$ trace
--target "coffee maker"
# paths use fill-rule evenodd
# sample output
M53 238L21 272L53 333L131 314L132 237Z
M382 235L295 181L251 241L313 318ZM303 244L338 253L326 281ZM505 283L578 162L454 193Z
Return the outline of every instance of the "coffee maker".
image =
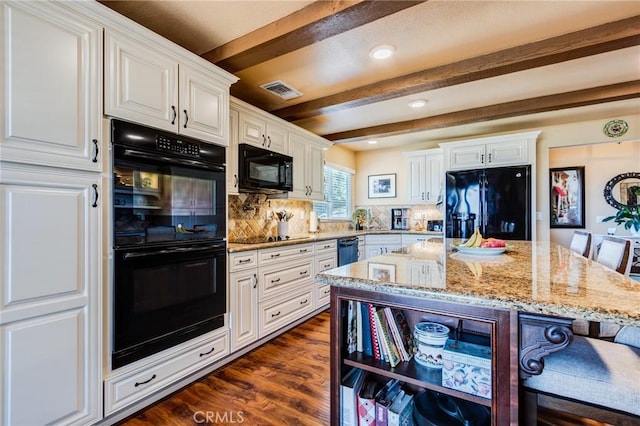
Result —
M392 208L391 211L391 229L396 230L409 230L409 208Z

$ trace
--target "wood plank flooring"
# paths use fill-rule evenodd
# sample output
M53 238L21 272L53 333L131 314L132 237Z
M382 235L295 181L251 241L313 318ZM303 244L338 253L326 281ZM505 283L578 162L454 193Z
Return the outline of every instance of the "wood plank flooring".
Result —
M119 426L171 425L176 426L201 424L206 425L220 425L243 424L255 426L287 425L306 426L329 426L330 374L329 336L330 316L326 311L280 336L141 412L120 423ZM543 426L604 425L601 423L549 411L541 410L537 423Z
M329 312L326 311L174 394L144 411L119 424L123 426L217 424L276 425L325 426L329 424L330 377L329 332Z

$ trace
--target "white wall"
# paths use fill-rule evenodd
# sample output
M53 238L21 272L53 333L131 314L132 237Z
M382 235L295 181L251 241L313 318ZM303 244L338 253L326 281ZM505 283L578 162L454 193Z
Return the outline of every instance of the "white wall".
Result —
M549 168L562 167L585 166L585 228L596 234L606 234L608 227L616 227L615 222L598 222L596 216L610 216L615 214L616 210L605 201L603 194L605 184L616 175L626 172L640 172L640 141L619 142L613 142L570 147L550 148L549 153ZM575 229L554 228L550 230L550 240L568 247ZM618 227L616 231L617 235L626 235L631 233L622 227Z

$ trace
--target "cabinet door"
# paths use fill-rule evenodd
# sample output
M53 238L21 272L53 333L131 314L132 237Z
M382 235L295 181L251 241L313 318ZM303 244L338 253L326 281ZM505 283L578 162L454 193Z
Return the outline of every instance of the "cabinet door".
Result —
M0 4L0 28L3 33L1 74L5 91L1 128L0 156L3 160L97 171L101 170L101 156L107 150L98 150L102 141L101 133L102 55L102 29L98 24L52 2L26 2L4 3Z
M306 164L307 149L306 140L295 134L291 134L289 141L289 154L293 159L293 190L289 195L290 198L307 198L309 191L308 183L306 178L307 172L305 162Z
M324 151L323 147L311 143L307 148L307 162L305 167L307 171L307 184L309 188L309 198L318 201L324 201L324 178L323 174L324 170Z
M65 172L59 169L33 170L3 163L0 179L0 210L4 218L0 225L0 234L3 238L0 254L0 322L1 326L0 345L3 349L2 366L7 375L0 383L2 424L48 424L63 419L69 423L90 424L100 417L101 393L100 335L98 294L101 290L100 215L95 191L99 189L99 177L96 173ZM55 401L55 404L44 404L34 411L34 401Z
M228 124L227 120L229 99L228 98L228 84L223 84L206 74L182 63L179 68L180 81L179 88L179 125L178 132L185 135L226 146L228 145Z
M90 424L99 419L98 390L101 386L96 371L98 352L92 349L86 331L90 327L86 308L75 308L54 314L11 323L0 327L0 338L3 342L3 385L2 416L0 423L7 425L36 425L53 424L62 421L66 424Z
M471 169L480 167L484 167L485 161L485 145L476 145L474 146L458 147L450 149L450 160L449 169L454 170Z
M287 154L288 152L288 131L285 127L275 123L267 122L266 127L266 143L265 147L270 150L276 152Z
M365 251L365 259L367 259L384 254L384 246L376 245L367 245Z
M424 203L426 200L425 179L426 173L426 156L418 156L416 157L409 157L408 162L408 202L413 203Z
M512 141L491 143L486 145L486 152L487 156L486 161L486 166L500 166L518 164L524 164L528 163L528 144L527 140L514 140Z
M226 150L226 186L228 194L238 194L238 133L239 129L238 127L239 115L238 111L230 110L229 113L229 132L230 138L229 145Z
M256 115L244 111L240 111L239 118L239 143L245 143L264 148L266 148L266 121L262 118Z
M177 90L178 74L178 63L170 57L156 50L151 46L140 43L113 31L105 31L105 56L107 63L105 67L105 114L145 124L177 133L178 125L178 94Z
M444 190L443 181L444 176L443 167L443 155L426 156L426 166L425 183L426 195L425 200L430 203L437 203L439 198L443 195Z
M235 351L255 341L258 336L258 305L257 272L256 268L244 271L230 274L230 300L231 350Z

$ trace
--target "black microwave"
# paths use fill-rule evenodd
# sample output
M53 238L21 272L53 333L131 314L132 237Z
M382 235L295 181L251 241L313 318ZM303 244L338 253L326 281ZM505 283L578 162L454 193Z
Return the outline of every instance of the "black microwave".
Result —
M293 157L271 151L262 148L247 144L239 144L238 159L238 169L239 191L244 192L277 193L289 192L293 190Z

